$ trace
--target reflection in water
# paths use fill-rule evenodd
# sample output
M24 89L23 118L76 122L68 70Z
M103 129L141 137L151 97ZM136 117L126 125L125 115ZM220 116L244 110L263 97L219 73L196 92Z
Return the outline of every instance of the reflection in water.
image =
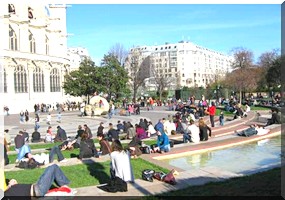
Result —
M183 157L164 160L174 167L178 167L185 170L191 170L206 167L216 167L221 169L238 173L244 171L252 169L260 168L269 165L281 164L280 152L281 154L281 136L277 136L266 140L260 141L218 150L205 152L200 154L195 154Z
M195 167L202 167L206 166L207 162L212 159L212 153L213 152L209 151L201 154L194 154L190 156L186 157L187 163L192 166Z

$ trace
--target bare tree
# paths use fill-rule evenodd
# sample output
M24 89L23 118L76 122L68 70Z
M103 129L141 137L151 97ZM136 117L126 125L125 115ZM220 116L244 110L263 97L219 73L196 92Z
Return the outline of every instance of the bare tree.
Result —
M253 65L254 56L252 51L245 49L247 48L241 47L236 47L231 50L231 52L233 55L234 60L233 61L232 66L234 69L237 68L245 69L246 68L252 67Z
M128 52L122 44L118 43L117 43L111 47L108 53L115 56L119 62L121 66L123 66L128 54Z
M238 88L239 90L240 104L242 100L242 98L244 95L245 88L245 84L248 78L247 75L246 70L254 66L253 62L254 58L253 52L242 47L238 47L233 49L232 50L232 51L234 59L232 65L232 66L234 69L238 69L237 80L236 80L239 86Z
M260 55L260 57L258 59L258 65L261 67L270 68L275 60L277 59L280 54L280 50L278 49L273 49L272 51L266 52Z
M128 83L133 93L133 102L136 102L138 89L142 86L143 86L145 79L149 77L150 75L150 71L149 73L150 67L150 59L147 55L146 58L139 49L133 49L126 59L125 65L125 69L127 70L129 77L129 83Z
M176 78L172 77L167 77L167 74L163 73L163 71L162 69L158 69L152 68L151 70L152 76L154 80L157 90L157 91L159 94L160 101L162 98L162 93L165 89L169 89L171 86L173 82L176 87L177 83Z

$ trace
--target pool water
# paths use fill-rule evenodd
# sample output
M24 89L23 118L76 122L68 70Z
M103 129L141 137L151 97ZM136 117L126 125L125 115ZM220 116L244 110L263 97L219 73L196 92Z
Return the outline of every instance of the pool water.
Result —
M259 141L237 146L227 148L218 150L210 151L199 154L195 154L187 156L176 158L162 160L172 166L180 168L184 170L192 170L207 167L214 167L218 168L222 170L229 171L235 173L246 174L253 170L259 170L282 164L281 163L281 136L270 138Z

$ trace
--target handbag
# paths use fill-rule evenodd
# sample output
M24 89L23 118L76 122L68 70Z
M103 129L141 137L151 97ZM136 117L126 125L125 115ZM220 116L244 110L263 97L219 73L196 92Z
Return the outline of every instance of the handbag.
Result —
M150 169L146 169L142 171L142 179L150 182L153 182L153 176L155 172L155 171Z
M151 153L150 148L149 146L144 146L139 148L143 154L150 154Z

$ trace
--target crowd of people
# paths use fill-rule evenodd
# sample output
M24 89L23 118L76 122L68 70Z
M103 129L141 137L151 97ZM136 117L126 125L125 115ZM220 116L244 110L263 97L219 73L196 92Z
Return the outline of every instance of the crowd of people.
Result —
M140 118L138 122L133 124L129 121L122 121L118 120L117 124L109 123L106 127L102 121L96 130L92 130L87 124L82 125L78 125L76 137L69 137L65 130L61 126L57 126L55 134L51 125L51 118L48 113L47 121L48 127L43 139L39 131L39 115L35 106L35 129L30 138L29 135L25 129L19 131L14 140L17 157L16 164L24 160L28 162L32 160L40 164L53 163L56 155L58 162L66 162L62 151L79 149L79 153L76 157L80 160L93 157L98 158L105 156L110 157L110 175L112 179L117 177L126 182L133 182L134 178L132 166L130 160L132 158L136 158L143 153L143 147L148 147L152 153L166 153L171 151L171 143L169 137L171 135L179 134L183 135L183 142L186 143L190 142L195 143L206 141L212 137L212 127L215 127L214 117L216 114L216 106L214 102L208 105L201 101L202 106L186 109L182 109L173 116L169 115L165 118L160 118L156 124L146 119ZM36 184L30 184L27 186L22 186L15 181L8 184L5 194L15 196L15 191L20 190L24 195L31 196L43 196L46 194L54 180L58 182L59 177L62 177L62 182L59 181L59 187L63 186L68 187L69 181L57 165L54 164L47 168ZM38 142L42 141L56 144L48 151L48 161L45 163L41 157L32 154L29 142ZM4 150L5 164L9 164L9 159L7 153L11 144L11 139L6 128L5 133ZM246 117L251 108L247 104L245 110L237 103L234 118L242 117ZM277 111L272 109L272 117L266 125L268 125L280 122ZM143 143L144 139L151 138L156 138L156 143L152 145L148 146ZM20 112L20 121L24 120L29 120L29 112ZM250 128L260 134L264 134L260 128L256 126ZM220 125L224 125L224 117L222 111L219 117ZM210 125L206 124L204 117L207 113L210 117ZM96 137L99 143L99 147L96 147L94 141L94 132L96 132ZM121 142L123 140L131 140L124 148ZM148 109L153 109L153 101L148 105ZM51 178L47 179L47 174L52 175Z

